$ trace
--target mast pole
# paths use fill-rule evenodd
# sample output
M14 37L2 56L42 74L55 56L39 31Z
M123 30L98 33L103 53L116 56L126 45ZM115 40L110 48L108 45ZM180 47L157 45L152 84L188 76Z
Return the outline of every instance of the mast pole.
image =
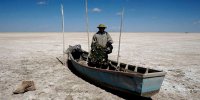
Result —
M63 4L61 4L61 8L62 20L62 27L63 39L63 55L64 53L65 47L64 34L64 17Z
M65 65L65 58L64 60L65 52L65 40L64 36L65 38L64 29L64 17L63 4L61 4L61 13L62 17L61 15L62 19L62 26L63 40L63 61Z
M121 13L121 17L120 30L119 42L118 51L117 62L119 65L119 59L120 49L121 37L122 30L123 26L123 20L124 12L124 8L123 8Z
M90 51L89 40L89 26L88 13L88 5L87 0L85 0L85 9L86 13L85 11L86 15L86 27L88 39L88 53Z

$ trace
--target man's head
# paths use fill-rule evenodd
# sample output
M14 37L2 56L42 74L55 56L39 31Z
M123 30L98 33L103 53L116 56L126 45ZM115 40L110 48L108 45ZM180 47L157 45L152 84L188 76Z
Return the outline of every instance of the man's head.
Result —
M103 24L99 24L97 28L99 28L99 31L103 32L105 29L106 28L108 28Z

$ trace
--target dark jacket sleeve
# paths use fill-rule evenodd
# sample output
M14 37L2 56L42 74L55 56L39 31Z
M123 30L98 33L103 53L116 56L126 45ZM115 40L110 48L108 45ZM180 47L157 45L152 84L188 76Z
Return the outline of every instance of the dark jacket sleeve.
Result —
M92 49L96 48L95 47L95 45L97 41L96 35L94 34L92 39L91 48Z
M109 33L107 33L107 37L108 43L109 41L112 45L113 41Z

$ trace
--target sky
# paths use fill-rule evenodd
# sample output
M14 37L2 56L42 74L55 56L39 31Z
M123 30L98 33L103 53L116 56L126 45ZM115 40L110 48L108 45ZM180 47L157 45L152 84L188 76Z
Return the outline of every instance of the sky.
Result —
M89 31L93 32L98 30L96 27L100 24L105 24L107 27L106 31L113 32L119 32L120 28L121 12L124 7L124 11L123 26L122 31L127 32L200 32L200 0L88 0L88 7ZM64 16L65 32L86 32L86 24L85 0L0 0L0 32L58 32L62 31L61 3L63 4L64 8Z

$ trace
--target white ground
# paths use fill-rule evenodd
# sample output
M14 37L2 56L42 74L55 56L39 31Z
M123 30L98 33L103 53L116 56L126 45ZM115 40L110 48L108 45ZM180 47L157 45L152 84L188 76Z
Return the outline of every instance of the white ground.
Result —
M0 33L0 100L25 100L40 99L67 100L74 99L97 100L101 99L108 100L119 100L124 99L119 97L86 82L72 73L67 67L63 66L57 61L56 57L62 56L62 33ZM129 63L135 65L143 66L165 71L167 74L159 93L151 98L155 100L168 100L172 99L179 100L198 100L200 96L200 33L187 33L189 34L181 33L123 33L122 36L120 56L121 62ZM83 49L87 50L87 33L65 33L65 42L66 48L70 45L81 44ZM33 80L36 85L36 90L27 92L23 94L12 95L12 93L18 84L19 84L24 80ZM113 53L108 57L116 61L118 44L118 33L110 33L114 41L114 48ZM91 36L95 33L90 33L90 42L91 40Z

